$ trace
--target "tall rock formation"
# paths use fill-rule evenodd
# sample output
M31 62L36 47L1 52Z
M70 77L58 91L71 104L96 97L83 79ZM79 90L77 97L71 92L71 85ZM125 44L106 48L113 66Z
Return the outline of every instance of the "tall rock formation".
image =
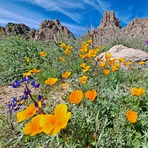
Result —
M148 39L148 18L137 18L133 20L124 28L121 27L120 22L118 18L116 18L115 14L113 11L109 12L105 11L102 19L98 28L94 29L90 31L86 34L85 33L84 38L92 38L93 40L93 44L95 47L99 45L104 45L120 39L125 41L125 42L131 39L137 38L141 39L146 40Z
M119 22L118 18L115 17L115 13L113 11L109 12L105 11L104 13L104 17L102 19L99 27L97 28L103 28L101 29L108 28L121 28L120 24L120 20Z
M61 25L58 19L57 19L53 21L51 20L47 20L43 21L40 25L39 30L38 30L35 32L32 31L32 35L33 33L32 37L35 41L40 40L45 40L43 41L47 40L45 41L49 40L53 40L57 42L57 40L62 39L60 38L69 39L75 39L74 35L69 31L67 27Z

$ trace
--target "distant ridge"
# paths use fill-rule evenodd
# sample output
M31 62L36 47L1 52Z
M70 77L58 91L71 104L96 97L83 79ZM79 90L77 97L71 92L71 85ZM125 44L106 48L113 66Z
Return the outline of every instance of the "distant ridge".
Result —
M93 40L93 45L96 46L101 45L120 39L127 41L127 40L137 38L141 38L147 40L148 38L148 18L136 18L129 23L125 28L122 28L120 24L120 20L116 17L114 11L105 11L104 14L103 18L101 19L100 24L96 29L91 30L87 33L78 39L76 40L80 41L83 39L88 38L92 38ZM54 21L50 20L46 20L41 23L38 30L32 29L30 29L28 25L22 24L9 23L4 27L0 26L0 29L1 35L5 34L7 35L12 34L16 34L16 35L20 34L26 38L30 38L34 41L42 40L43 41L50 41L48 40L54 41L58 43L59 42L59 38L65 38L63 39L68 40L70 39L75 40L75 38L72 32L66 27L61 25L59 20L55 19Z
M92 38L94 46L102 45L107 43L112 42L118 39L118 40L123 39L121 40L127 41L127 40L136 38L143 39L147 40L148 38L148 18L136 18L129 23L126 27L122 29L121 24L120 26L120 21L115 17L115 13L113 11L109 12L105 11L102 19L99 26L97 28L90 31L81 38Z
M35 41L41 40L44 41L55 40L53 41L58 42L59 37L60 38L64 38L66 40L71 39L75 39L75 38L72 32L69 31L67 27L61 25L59 20L57 19L53 20L55 21L50 20L46 20L41 23L39 27L39 30L31 29L30 28L30 27L24 24L10 23L7 24L6 27L4 27L0 26L0 29L1 35L8 35L12 34L17 35L21 35L26 38L30 38Z

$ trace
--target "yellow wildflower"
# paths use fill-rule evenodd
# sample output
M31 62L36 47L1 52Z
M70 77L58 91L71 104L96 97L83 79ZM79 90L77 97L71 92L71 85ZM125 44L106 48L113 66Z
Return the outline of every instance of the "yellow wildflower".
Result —
M45 80L45 84L51 85L55 84L58 80L57 78L47 78L49 79Z
M38 110L38 106L37 108L34 104L30 104L27 108L26 110L21 111L17 113L17 118L18 122L20 122L29 118L34 115L35 115Z
M146 92L147 91L143 88L139 88L133 87L131 90L131 94L135 96L139 96L138 97Z
M45 57L47 54L44 52L37 52L43 57Z
M23 130L24 130L24 134L30 134L30 136L33 136L42 132L43 130L43 128L40 124L41 119L45 116L43 115L38 115L34 117L31 119L31 122L28 122L25 126Z
M55 107L54 112L53 116L52 114L43 115L45 116L42 118L41 118L40 124L42 128L43 132L47 133L45 134L51 134L49 135L53 136L58 133L60 132L60 130L66 127L69 120L71 116L71 113L69 112L67 112L68 107L66 106L68 105L63 104L59 104Z
M61 46L59 47L65 48L67 46L65 45L67 44L63 43L59 45Z
M105 62L101 62L101 64L99 64L99 68L104 68L106 64Z
M105 56L106 59L109 59L113 56L109 53L106 53Z
M146 63L142 61L137 64L142 65Z
M31 74L30 70L29 72L23 73L23 77L30 76Z
M87 71L88 71L91 66L87 66L85 67L84 67L82 71L85 73Z
M60 56L60 58L59 58L61 62L65 62L65 58L64 58Z
M66 71L63 75L62 73L62 77L66 79L71 75L71 72Z
M89 39L88 38L87 43L91 44L92 43L92 39Z
M29 62L30 62L30 58L25 56L26 61Z
M82 84L86 83L86 82L88 78L88 77L84 75L83 77L82 75L79 79L79 82Z

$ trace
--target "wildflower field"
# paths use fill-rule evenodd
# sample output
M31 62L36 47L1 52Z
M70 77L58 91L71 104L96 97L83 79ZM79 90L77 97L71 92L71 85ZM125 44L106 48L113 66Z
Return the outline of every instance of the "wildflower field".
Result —
M10 85L12 89L18 89L22 86L23 90L18 97L14 96L8 100L6 105L1 105L0 122L0 147L3 148L142 148L147 148L148 142L148 71L144 68L148 64L142 61L138 63L127 62L124 58L112 58L111 54L107 52L110 46L100 46L93 48L91 39L87 39L78 45L72 41L61 41L56 45L52 42L34 42L29 40L25 40L18 36L10 36L0 39L0 83L1 87ZM95 58L102 52L106 52L104 59Z

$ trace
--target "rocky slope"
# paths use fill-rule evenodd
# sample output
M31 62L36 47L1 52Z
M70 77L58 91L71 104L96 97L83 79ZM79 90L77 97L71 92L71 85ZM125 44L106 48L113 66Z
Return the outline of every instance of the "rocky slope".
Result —
M99 45L102 45L110 43L114 41L122 39L123 41L127 41L135 38L147 40L148 38L148 18L136 18L133 20L124 28L121 27L120 22L118 18L116 18L115 14L113 11L109 12L105 11L102 19L99 26L97 28L90 31L87 34L76 40L80 43L82 39L91 38L93 39L93 46L95 47ZM53 21L51 20L46 20L41 23L38 30L32 29L31 29L27 26L24 24L20 24L8 23L5 28L0 26L0 34L8 34L6 35L13 34L20 34L35 41L41 40L43 41L47 41L52 40L57 43L59 43L61 39L67 40L71 39L74 40L75 38L73 34L69 31L67 27L61 25L59 21L57 19Z
M41 40L45 41L54 40L56 42L58 42L59 39L64 38L66 40L71 39L75 39L74 35L69 31L67 27L61 25L59 21L59 20L55 19L57 20L51 21L53 20L46 20L41 23L39 27L39 30L31 29L26 25L24 24L8 23L5 28L1 26L0 27L0 31L2 35L11 35L9 34L21 35L25 37L26 38L30 38L35 41Z
M136 18L129 23L125 28L121 28L120 21L115 17L115 13L113 11L109 12L105 11L102 19L99 26L96 29L92 30L83 36L85 37L83 38L92 38L94 46L96 46L109 43L110 42L112 42L118 39L118 40L121 39L125 41L127 41L134 38L138 38L148 39L148 18Z

